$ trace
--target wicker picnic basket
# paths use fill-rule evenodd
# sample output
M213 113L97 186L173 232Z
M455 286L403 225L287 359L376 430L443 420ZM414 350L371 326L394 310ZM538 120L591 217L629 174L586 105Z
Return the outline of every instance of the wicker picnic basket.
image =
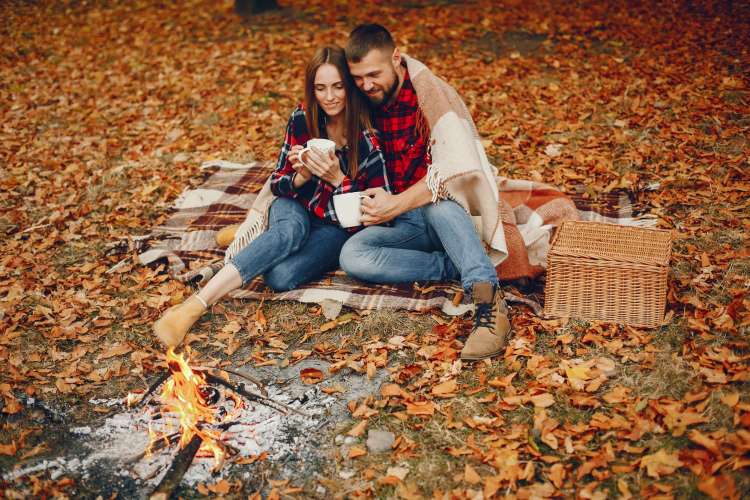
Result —
M572 221L563 223L557 232L548 255L547 279L545 289L545 317L572 317L590 320L599 320L644 327L656 327L663 321L667 291L667 279L672 237L671 231L593 222Z

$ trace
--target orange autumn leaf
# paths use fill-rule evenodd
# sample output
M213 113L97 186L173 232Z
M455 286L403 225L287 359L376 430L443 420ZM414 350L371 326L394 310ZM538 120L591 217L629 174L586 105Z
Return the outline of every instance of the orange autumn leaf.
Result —
M414 403L407 402L406 405L407 410L407 414L412 415L424 415L428 416L434 414L435 408L434 404L430 401L424 401L420 402L412 402Z
M385 384L381 389L381 395L385 397L400 397L403 395L403 391L399 385L395 384Z
M13 441L11 443L7 444L0 444L0 455L4 455L11 456L15 455L18 450L17 444Z
M723 474L718 476L712 476L701 479L697 485L697 489L708 496L712 499L716 500L731 499L729 500L739 499L740 497L737 491L734 479L729 474Z
M367 454L367 450L362 447L358 446L354 446L349 450L348 457L351 459L357 458L363 456Z
M314 368L307 368L300 371L300 377L303 383L306 384L311 385L319 383L325 378L324 374L321 370Z
M658 479L659 478L673 473L673 472L684 465L677 457L677 453L668 453L665 449L661 449L653 454L642 457L640 461L640 468L645 469L648 476Z
M450 398L455 396L458 387L457 383L455 379L451 379L432 387L431 393L436 396L444 398Z
M364 432L367 426L367 420L363 420L355 425L354 427L347 432L347 435L354 437L360 437Z
M530 397L530 400L535 407L542 408L546 408L552 406L555 402L554 396L549 393L543 393Z
M471 484L478 484L482 479L481 477L471 465L467 463L464 470L464 481L465 481Z

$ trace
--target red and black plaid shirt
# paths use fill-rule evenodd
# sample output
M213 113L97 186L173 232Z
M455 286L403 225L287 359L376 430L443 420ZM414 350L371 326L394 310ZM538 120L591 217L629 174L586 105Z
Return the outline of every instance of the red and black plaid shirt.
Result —
M338 224L333 204L333 196L349 192L355 192L376 187L383 187L386 191L390 191L384 158L377 138L367 130L363 131L359 141L358 173L354 179L349 176L348 149L337 149L336 152L344 178L343 182L337 187L315 176L298 188L293 187L293 177L295 173L288 156L293 145L303 146L311 139L302 106L298 106L290 116L285 136L276 167L271 176L271 190L274 195L296 199L315 216L328 222ZM325 125L322 121L319 127L325 139Z
M420 134L418 124L420 111L417 95L409 76L408 71L405 67L404 81L394 102L374 109L373 114L374 124L380 134L390 185L393 193L397 194L404 191L424 177L427 173L428 167L431 162L428 149L429 133ZM426 124L426 120L422 119L422 123Z

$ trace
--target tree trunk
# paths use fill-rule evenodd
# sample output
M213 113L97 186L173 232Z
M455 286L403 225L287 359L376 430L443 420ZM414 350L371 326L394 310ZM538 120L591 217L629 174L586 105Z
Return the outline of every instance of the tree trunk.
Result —
M242 17L246 17L263 12L271 10L277 10L280 8L276 0L235 0L235 12Z

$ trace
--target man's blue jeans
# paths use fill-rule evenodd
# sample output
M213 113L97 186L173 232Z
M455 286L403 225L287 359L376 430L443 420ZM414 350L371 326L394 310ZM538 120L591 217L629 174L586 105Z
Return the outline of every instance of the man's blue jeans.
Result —
M305 210L297 201L287 198L276 198L269 209L269 227L233 258L230 263L238 270L245 284L259 275L263 274L265 283L276 291L287 291L320 277L326 272L337 269L340 250L349 236L347 232L338 226L325 223Z
M456 202L445 200L410 211L396 218L392 226L370 226L352 236L343 246L340 256L341 267L351 276L364 281L379 283L404 283L418 281L460 280L464 289L469 293L474 283L483 282L498 283L496 271L488 256L468 214Z

